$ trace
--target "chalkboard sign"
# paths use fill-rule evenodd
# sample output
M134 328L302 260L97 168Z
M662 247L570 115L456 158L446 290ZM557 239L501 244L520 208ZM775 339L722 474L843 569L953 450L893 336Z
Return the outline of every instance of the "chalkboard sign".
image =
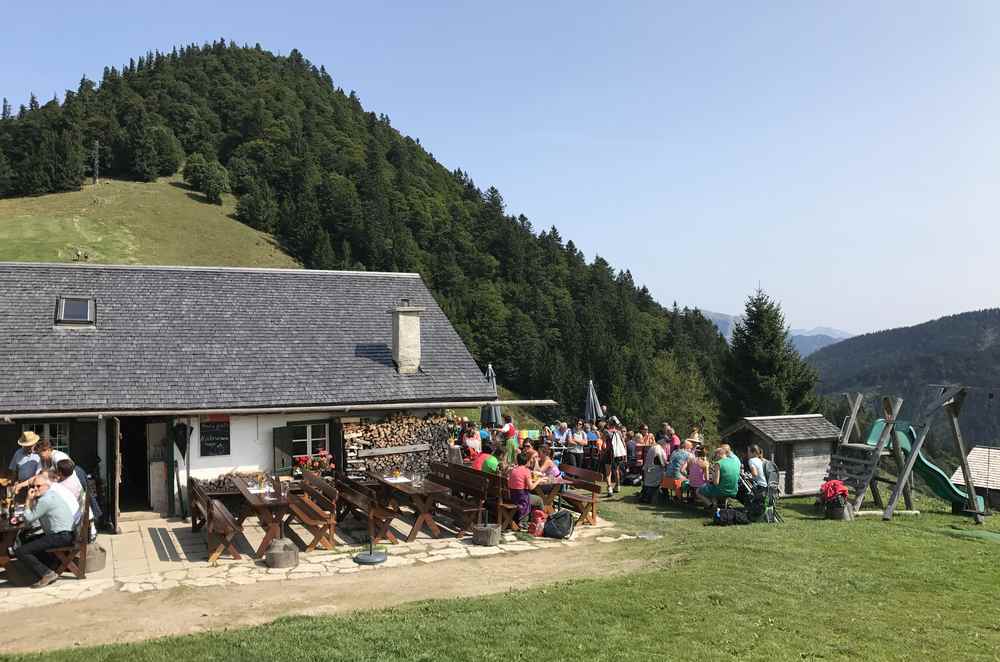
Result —
M223 421L217 420L202 420L200 424L200 454L202 457L211 456L222 456L230 454L230 424L228 420Z

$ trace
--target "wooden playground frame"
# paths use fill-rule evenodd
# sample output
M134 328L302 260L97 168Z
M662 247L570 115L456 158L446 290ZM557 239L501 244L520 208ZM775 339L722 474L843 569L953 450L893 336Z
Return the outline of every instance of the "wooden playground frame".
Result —
M856 490L852 505L855 513L859 513L866 494L870 489L875 506L882 510L882 519L890 522L902 495L907 510L912 512L912 473L937 412L943 408L948 418L950 431L957 454L960 458L968 498L965 513L972 515L977 524L984 523L985 511L980 509L968 462L965 444L959 424L959 418L967 393L965 386L944 387L935 400L925 408L915 429L917 436L906 459L895 434L895 428L903 402L902 398L883 398L881 403L885 424L874 448L866 444L857 418L865 397L860 393L846 395L850 404L850 413L843 425L837 451L831 459L829 477L842 479ZM902 468L895 481L879 477L880 460L888 445L898 465ZM894 485L888 503L884 504L878 488L879 481ZM860 444L850 443L854 432L858 435ZM854 450L854 455L842 451ZM862 457L867 452L868 458Z

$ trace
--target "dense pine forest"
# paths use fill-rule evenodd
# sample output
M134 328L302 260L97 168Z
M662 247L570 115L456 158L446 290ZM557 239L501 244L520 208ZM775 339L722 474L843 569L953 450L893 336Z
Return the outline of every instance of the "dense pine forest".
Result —
M0 195L21 196L76 189L89 174L95 146L101 176L148 181L183 170L186 180L210 202L228 189L238 196L237 220L274 234L306 267L420 272L480 363L493 362L502 382L525 397L551 397L564 404L559 414L575 415L581 409L586 380L592 377L611 410L632 420L671 420L681 428L705 416L710 428L716 426L728 347L712 323L697 311L662 307L624 271L597 257L591 262L553 227L537 230L526 216L510 214L496 188L481 189L466 172L446 170L417 141L394 130L388 116L365 111L357 94L340 89L324 67L315 67L297 51L278 57L260 48L219 42L146 54L120 68L107 67L99 84L85 78L61 100L14 109L4 100L0 132Z

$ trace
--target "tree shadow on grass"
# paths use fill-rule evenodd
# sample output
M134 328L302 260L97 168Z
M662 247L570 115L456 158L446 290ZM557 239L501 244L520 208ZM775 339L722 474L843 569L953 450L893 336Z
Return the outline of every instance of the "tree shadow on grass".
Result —
M822 511L817 509L813 504L800 502L778 501L778 509L795 513L804 519L825 519L825 515Z
M198 192L186 183L179 181L171 181L170 185L185 191L185 195L192 200L196 201L203 204L209 204L214 206L218 206L208 201L207 197L203 193Z
M691 505L675 503L669 503L663 502L658 496L656 502L649 504L640 502L636 496L626 500L635 506L639 511L656 515L666 519L676 519L680 520L699 519L706 519L710 518L710 514L696 505L692 504Z

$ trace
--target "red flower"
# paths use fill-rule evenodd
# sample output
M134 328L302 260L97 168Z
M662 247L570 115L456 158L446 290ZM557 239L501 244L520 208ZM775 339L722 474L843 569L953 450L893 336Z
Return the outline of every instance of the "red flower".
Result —
M838 480L829 480L821 485L821 489L820 490L824 501L829 502L837 501L839 497L846 497L849 495L849 491L842 481Z

